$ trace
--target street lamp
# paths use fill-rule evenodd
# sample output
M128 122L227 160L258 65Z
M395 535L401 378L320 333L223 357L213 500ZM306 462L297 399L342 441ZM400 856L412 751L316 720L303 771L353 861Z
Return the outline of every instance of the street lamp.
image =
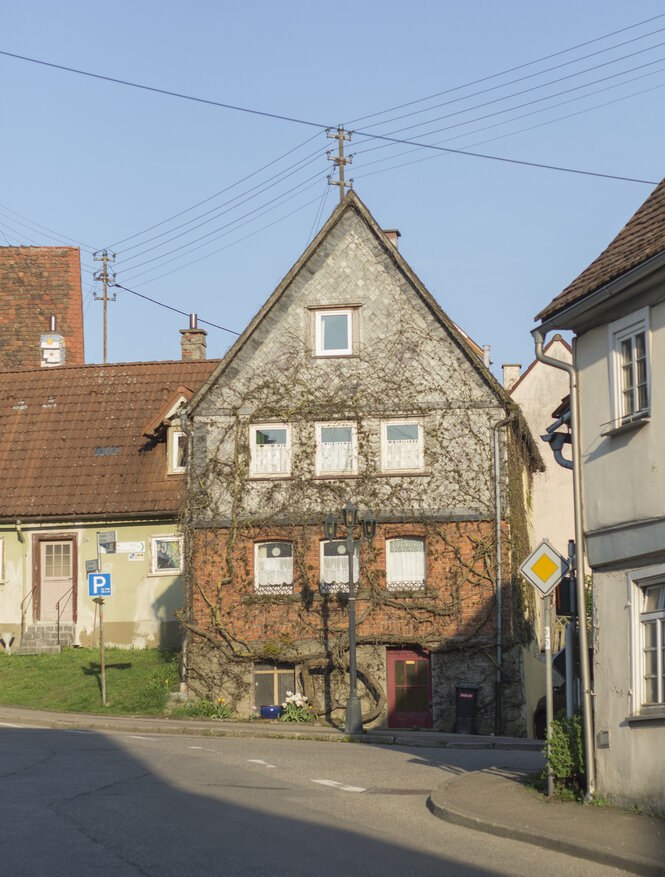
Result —
M357 693L356 638L355 598L353 572L353 562L354 548L359 547L360 539L354 538L354 529L358 522L358 509L349 501L341 511L342 524L346 529L345 543L348 560L349 600L349 673L350 677L349 692L346 708L345 732L350 735L358 735L362 733L362 713L360 699ZM364 538L371 543L376 531L376 520L369 511L360 521ZM331 541L336 538L341 524L331 512L324 521L324 533L326 540Z

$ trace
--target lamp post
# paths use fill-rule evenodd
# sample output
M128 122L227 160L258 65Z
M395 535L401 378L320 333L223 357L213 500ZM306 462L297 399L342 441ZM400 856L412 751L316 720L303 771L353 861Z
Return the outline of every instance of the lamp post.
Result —
M349 501L342 510L342 524L346 530L345 542L348 559L349 609L349 673L350 677L349 692L346 708L345 732L350 735L358 735L362 733L362 713L360 699L357 693L356 632L355 597L353 571L353 557L355 548L359 546L360 540L354 537L354 530L358 523L358 509ZM327 540L331 541L337 539L340 523L331 512L324 521L324 533ZM369 511L361 520L363 536L371 543L376 531L376 520Z

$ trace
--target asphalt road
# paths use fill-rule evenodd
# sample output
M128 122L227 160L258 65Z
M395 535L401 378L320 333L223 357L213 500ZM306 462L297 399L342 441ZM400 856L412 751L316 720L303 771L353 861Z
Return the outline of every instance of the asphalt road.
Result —
M432 816L424 806L429 792L451 773L494 766L535 770L542 762L539 753L512 751L467 751L253 738L192 738L5 727L0 727L0 873L10 875L46 875L76 877L147 875L154 877L212 874L254 877L274 875L390 877L394 875L530 875L543 872L596 877L623 872L445 823Z

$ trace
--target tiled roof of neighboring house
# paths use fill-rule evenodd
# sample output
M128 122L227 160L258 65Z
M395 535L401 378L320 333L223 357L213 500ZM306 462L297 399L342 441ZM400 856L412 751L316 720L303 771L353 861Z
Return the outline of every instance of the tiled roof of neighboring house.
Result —
M183 475L168 475L165 442L150 441L143 433L145 426L177 389L185 388L194 393L217 365L217 360L69 366L20 370L0 370L0 519L65 518L92 516L104 517L177 512L184 492Z
M40 336L49 332L49 316L58 317L58 331L65 339L67 364L84 364L84 347L80 260L78 247L21 247L0 247L0 368L27 368L40 366Z
M594 292L601 287L656 255L665 249L665 180L663 180L652 193L609 245L590 265L543 310L534 319L543 320L550 317Z

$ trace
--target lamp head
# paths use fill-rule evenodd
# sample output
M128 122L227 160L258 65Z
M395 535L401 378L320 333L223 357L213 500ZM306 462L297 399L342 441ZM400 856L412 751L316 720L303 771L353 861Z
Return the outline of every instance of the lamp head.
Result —
M324 533L327 540L334 540L337 535L338 522L334 515L331 512L325 519L323 523L324 525Z
M371 542L375 536L377 523L376 519L369 510L363 517L362 522L363 535Z
M342 514L343 522L347 528L351 529L356 526L358 510L350 501L342 508Z

